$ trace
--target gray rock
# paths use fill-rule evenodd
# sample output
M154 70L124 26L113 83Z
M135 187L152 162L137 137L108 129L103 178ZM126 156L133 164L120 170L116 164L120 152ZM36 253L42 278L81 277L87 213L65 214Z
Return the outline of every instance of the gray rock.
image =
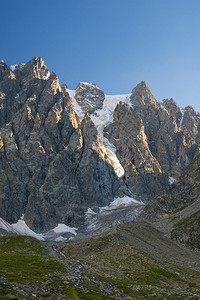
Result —
M86 83L80 82L76 88L75 98L79 105L82 109L84 113L88 112L90 113L94 113L97 109L101 109L103 106L103 102L105 98L104 93L101 89L98 88L95 84L91 83Z

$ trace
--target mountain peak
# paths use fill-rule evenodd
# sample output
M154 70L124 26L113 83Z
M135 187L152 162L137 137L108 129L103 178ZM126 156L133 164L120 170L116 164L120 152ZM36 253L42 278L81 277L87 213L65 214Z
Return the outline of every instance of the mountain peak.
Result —
M169 98L171 99L163 99L161 103L161 107L162 106L166 109L170 116L172 116L176 118L177 122L179 121L177 120L180 120L182 115L179 107L173 98Z
M146 82L145 81L141 81L137 86L137 87L146 88L149 90L149 88Z
M23 69L24 73L29 75L30 76L34 78L43 79L45 80L49 78L50 77L50 73L43 59L40 57L35 56L35 57L26 64Z
M132 104L136 107L141 107L145 105L147 105L151 102L152 103L156 103L156 100L152 94L148 86L145 81L141 81L135 88L133 88L131 95L131 99L130 97Z
M83 87L87 88L85 87L91 88L95 88L99 89L99 87L95 84L91 82L87 83L89 82L79 82L78 87L77 85L76 89L79 87Z

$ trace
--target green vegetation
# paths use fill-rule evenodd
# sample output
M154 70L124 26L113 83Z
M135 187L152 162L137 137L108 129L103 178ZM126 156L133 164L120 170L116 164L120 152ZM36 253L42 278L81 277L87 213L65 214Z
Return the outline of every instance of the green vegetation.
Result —
M46 299L67 299L76 300L81 299L90 300L113 299L174 299L200 299L200 271L193 270L187 263L189 254L169 240L163 237L161 233L154 229L148 224L131 222L112 229L96 237L81 241L54 245L40 242L30 237L0 237L0 299ZM200 260L194 256L195 268L200 267ZM57 253L60 251L65 254L65 258ZM183 266L178 260L182 257Z
M188 206L186 205L183 206L177 209L173 212L174 214L179 212L186 208Z
M188 224L191 222L195 221L198 217L199 219L200 214L200 210L197 211L191 215L187 217L182 219L178 222L174 224L174 228L175 228L187 225Z
M178 216L175 216L171 217L169 221L172 222L174 222L177 218L181 218Z
M0 299L7 299L8 295L19 297L21 299L34 298L35 290L37 290L37 297L49 299L52 294L62 295L62 290L64 290L64 294L70 297L72 294L72 286L68 279L68 274L63 265L51 257L46 246L37 240L31 237L19 236L13 236L9 237L1 237L0 240L0 283Z
M176 253L177 248L169 240L169 244L163 244L163 254L165 254L166 250L171 247L169 254L171 261L163 257L159 260L156 259L156 253L151 253L150 248L143 251L150 243L157 248L156 240L158 244L164 243L160 238L160 234L154 231L152 235L155 240L151 240L150 231L146 232L143 228L138 230L138 228L134 229L134 223L127 223L102 234L102 235L83 242L72 242L67 244L63 250L68 255L75 259L85 262L90 266L90 272L85 274L85 285L89 289L89 293L86 298L80 294L80 299L122 299L125 295L137 299L188 299L192 293L199 290L200 286L200 282L199 278L200 274L190 270L186 267L182 268L180 264L176 264L176 256L173 261L172 253ZM109 297L102 296L105 289L109 290ZM94 278L90 282L90 284L86 283L90 278ZM98 282L102 283L97 289ZM199 299L194 297L190 299ZM143 231L143 235L139 234ZM150 235L146 238L146 234ZM137 240L140 235L140 240ZM187 254L184 255L187 259Z

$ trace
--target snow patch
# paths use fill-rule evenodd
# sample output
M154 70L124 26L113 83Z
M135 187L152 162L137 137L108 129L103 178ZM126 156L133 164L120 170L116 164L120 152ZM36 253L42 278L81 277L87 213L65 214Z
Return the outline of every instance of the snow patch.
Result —
M176 182L176 178L175 180L174 178L169 176L168 179L169 177L169 183L170 185Z
M59 225L50 231L54 231L56 233L70 233L74 235L77 235L76 231L78 230L78 229L74 227L70 227L64 224L57 224Z
M179 129L178 129L180 132L182 125L182 123L184 115L185 110L183 109L181 109L181 113L182 115L180 121Z
M90 208L89 207L85 214L88 215L95 215L96 213Z
M107 156L112 160L113 164L114 171L118 178L120 178L125 175L124 174L125 172L123 167L120 163L116 155L116 150L115 146L111 143L110 142L108 139L103 136L101 136L101 137L103 141L104 146L106 150Z
M82 232L89 233L99 232L98 233L104 232L109 229L118 224L120 224L136 220L136 219L143 209L144 207L144 203L127 196L125 196L121 198L117 198L108 206L98 208L100 209L98 213L94 214L85 214L85 218L86 222L83 228L82 227ZM87 210L90 211L90 209Z
M26 224L24 220L20 219L17 223L11 224L11 227L15 229L20 235L26 235L34 237L40 240L45 240L43 235L42 234L38 234L31 230Z
M74 104L74 109L77 114L81 120L83 119L85 114L83 112L81 108L77 102L75 98L75 90L73 90L67 89L67 91L72 100L73 100Z
M79 83L87 86L91 86L98 89L100 88L98 87L94 84L90 82L89 83L87 82L81 82ZM83 88L83 87L82 86L82 88Z
M92 120L97 128L101 135L103 135L103 130L108 124L112 123L113 119L113 114L115 109L117 105L121 101L126 103L127 104L132 105L130 101L130 95L132 94L126 94L124 95L105 95L105 99L103 103L103 108L95 111L95 112L96 113L91 116Z
M115 209L119 207L132 205L133 204L138 204L143 205L145 204L141 201L139 201L133 198L127 196L123 196L125 197L119 198L119 197L114 200L114 201L109 204L109 206L101 207L99 208L101 212L105 210L110 210Z
M2 229L8 232L9 233L13 233L18 235L22 235L31 236L37 239L42 241L49 240L53 241L60 242L66 241L73 238L74 237L68 238L61 235L63 234L69 233L75 236L77 235L76 230L78 230L77 228L66 226L68 225L62 224L58 224L58 226L46 233L40 234L36 233L29 228L23 219L24 219L24 214L23 214L17 223L11 224L7 222L0 218L0 229Z
M166 110L166 112L169 116L169 113L167 109L161 104L160 103L161 110L162 108L165 112Z
M68 239L61 236L58 237L54 240L57 242L63 242L68 240Z
M15 96L15 100L17 100L19 97L19 93Z
M17 232L17 231L13 229L11 225L7 222L1 218L0 219L0 229L2 229L8 232L18 233Z
M9 68L10 68L13 73L15 69L18 65L19 64L12 64L14 65L10 65Z

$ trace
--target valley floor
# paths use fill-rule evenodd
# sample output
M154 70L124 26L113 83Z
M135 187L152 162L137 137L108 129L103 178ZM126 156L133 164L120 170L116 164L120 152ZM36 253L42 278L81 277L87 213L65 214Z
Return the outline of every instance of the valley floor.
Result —
M40 242L30 237L0 237L0 299L117 299L200 299L200 253L189 249L167 238L148 223L138 221L119 225L100 235L80 240L54 244Z

